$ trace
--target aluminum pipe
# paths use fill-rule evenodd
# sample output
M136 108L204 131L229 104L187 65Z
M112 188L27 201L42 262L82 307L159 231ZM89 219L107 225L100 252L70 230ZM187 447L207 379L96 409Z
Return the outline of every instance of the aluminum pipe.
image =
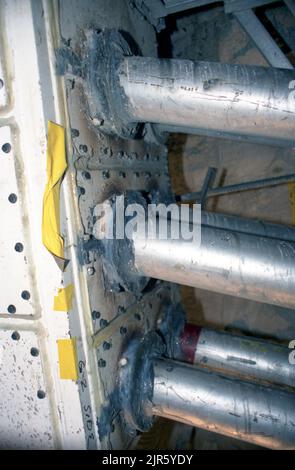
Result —
M213 212L208 212L202 211L201 216L201 224L221 229L255 235L258 236L270 238L274 238L282 240L295 242L295 227L288 225L276 224L255 219L249 219L236 216Z
M227 374L231 374L241 378L270 383L283 386L295 387L295 366L290 364L289 359L290 350L286 346L259 339L236 335L190 324L186 324L184 329L176 341L175 359L192 363L196 365Z
M135 236L133 240L133 265L131 269L136 274L235 296L295 309L295 243L268 238L206 226L202 226L201 235L201 244L195 244L192 240L150 238L140 239Z
M190 366L167 360L160 360L154 361L154 376L152 406L153 414L181 422L204 429L229 436L272 449L295 449L295 403L294 394L277 389L232 379Z
M118 79L115 83L113 109L126 123L139 122L146 122L172 126L192 128L199 132L218 136L223 134L236 136L252 137L263 143L283 143L291 146L295 145L295 109L294 88L295 72L291 70L242 65L231 65L214 62L196 62L185 60L146 58L130 56L121 60L116 69Z

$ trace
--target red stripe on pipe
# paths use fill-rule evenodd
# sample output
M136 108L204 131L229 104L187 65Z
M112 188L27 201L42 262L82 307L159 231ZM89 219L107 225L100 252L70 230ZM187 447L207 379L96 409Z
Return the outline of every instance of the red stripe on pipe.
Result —
M183 331L180 336L179 341L179 345L183 356L183 360L190 363L194 363L195 352L197 347L197 345L202 328L202 327L196 325L190 324L186 324Z

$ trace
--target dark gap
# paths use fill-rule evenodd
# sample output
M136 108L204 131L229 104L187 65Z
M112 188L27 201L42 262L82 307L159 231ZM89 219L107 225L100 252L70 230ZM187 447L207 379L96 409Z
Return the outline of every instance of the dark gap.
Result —
M173 32L177 30L177 20L187 16L192 16L205 11L208 11L217 7L223 7L223 2L219 1L212 4L194 8L179 12L169 15L165 18L165 22L166 26L163 30L157 33L158 51L158 58L173 58L173 47L171 41L171 36Z
M267 6L261 6L263 7L256 8L255 11L257 17L265 28L275 41L278 46L282 51L285 55L289 55L292 51L288 45L277 30L275 28L271 22L267 17L266 14ZM281 7L285 4L283 2L279 1L279 2L272 4L271 7L272 9L280 7Z

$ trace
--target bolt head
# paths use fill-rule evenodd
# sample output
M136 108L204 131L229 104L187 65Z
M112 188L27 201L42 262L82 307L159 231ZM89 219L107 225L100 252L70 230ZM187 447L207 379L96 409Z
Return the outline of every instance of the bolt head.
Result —
M125 367L128 363L128 359L124 357L120 359L119 364L120 367Z
M88 267L87 270L87 274L90 276L94 275L95 271L95 268L93 267Z
M104 122L104 120L100 118L99 118L96 117L92 119L92 121L93 125L98 126L102 126Z

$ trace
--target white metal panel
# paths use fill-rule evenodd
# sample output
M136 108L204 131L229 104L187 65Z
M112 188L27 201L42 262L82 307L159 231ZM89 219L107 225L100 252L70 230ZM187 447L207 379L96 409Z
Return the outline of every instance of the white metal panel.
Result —
M26 250L26 239L24 231L27 220L27 215L24 211L22 205L22 184L20 180L23 174L20 161L18 163L15 153L10 128L6 126L0 128L0 207L1 219L0 242L0 278L2 285L5 285L1 292L0 301L0 313L7 314L30 315L34 315L34 303L32 285L29 272L28 256Z
M26 331L5 329L0 331L0 364L1 370L0 393L0 449L20 448L24 449L53 448L53 441L49 402L43 375L38 342L36 334L32 331Z
M53 49L51 31L53 23L48 12L52 6L52 2L21 0L0 1L1 33L0 62L4 64L5 74L9 79L4 79L0 98L8 93L12 104L6 107L7 101L0 101L0 153L0 205L2 220L0 235L0 280L1 284L0 303L0 349L2 358L1 369L0 410L0 439L2 448L85 448L86 444L78 384L72 380L60 380L57 346L57 339L70 337L69 315L65 312L53 312L53 300L62 281L62 274L52 257L43 246L41 233L43 193L46 181L46 132L48 119L61 123L60 116L56 111L57 102L62 106L62 100L52 83L54 63L50 69L48 51ZM39 343L39 356L31 357L30 348ZM7 153L1 151L3 141L11 143L11 151ZM14 203L6 202L10 193L16 194L18 200ZM7 302L16 307L15 315L7 312ZM30 292L30 299L25 301L20 295L23 290ZM19 331L20 340L11 340L12 331ZM24 248L21 252L14 249L16 242L22 243ZM42 399L38 398L37 393L40 388L47 395ZM73 282L70 275L66 282Z

